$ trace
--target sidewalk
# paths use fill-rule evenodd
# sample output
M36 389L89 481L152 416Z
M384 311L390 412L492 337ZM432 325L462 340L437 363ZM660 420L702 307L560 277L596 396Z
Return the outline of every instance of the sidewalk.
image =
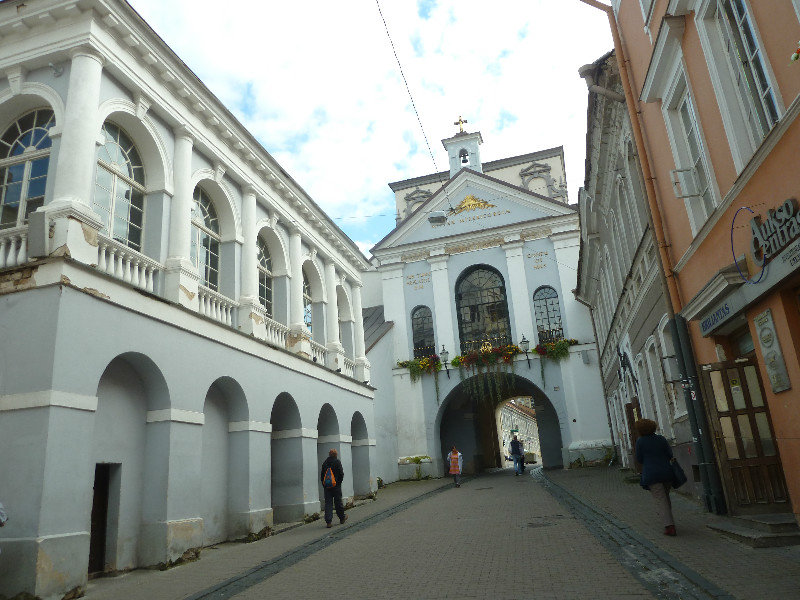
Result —
M223 543L202 549L199 560L164 571L149 569L140 569L117 575L91 580L88 584L85 598L92 600L113 600L145 598L149 600L180 600L225 580L243 573L263 563L337 533L341 529L336 525L330 530L326 529L324 519L288 529L284 528L281 533L253 543ZM349 510L347 526L351 526L382 512L451 484L452 479L436 479L430 480L396 482L378 491L377 499Z
M676 493L671 494L678 537L663 536L651 495L635 483L626 483L623 478L631 473L617 468L596 467L559 471L547 471L544 476L552 483L569 492L591 507L599 510L626 524L639 535L733 596L745 600L800 597L800 547L754 549L710 530L706 525L728 519L706 512L698 502Z

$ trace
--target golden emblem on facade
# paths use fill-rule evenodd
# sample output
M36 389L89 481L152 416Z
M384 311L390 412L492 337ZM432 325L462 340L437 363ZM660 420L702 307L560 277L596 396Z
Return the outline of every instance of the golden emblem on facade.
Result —
M471 194L465 197L457 206L454 210L452 214L458 214L465 211L471 211L481 209L493 208L496 206Z

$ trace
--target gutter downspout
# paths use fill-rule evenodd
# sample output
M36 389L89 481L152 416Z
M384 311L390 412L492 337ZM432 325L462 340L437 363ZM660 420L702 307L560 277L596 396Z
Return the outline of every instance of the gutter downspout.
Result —
M683 377L682 386L698 462L706 509L717 514L726 514L724 494L711 443L707 436L709 431L695 364L687 322L679 313L682 309L680 292L669 254L663 226L663 220L658 202L637 108L638 102L634 96L625 53L612 7L596 0L579 0L584 3L606 13L608 18L635 143L644 180L647 199L650 210L649 216L659 251L663 277L669 297L668 313L674 346Z

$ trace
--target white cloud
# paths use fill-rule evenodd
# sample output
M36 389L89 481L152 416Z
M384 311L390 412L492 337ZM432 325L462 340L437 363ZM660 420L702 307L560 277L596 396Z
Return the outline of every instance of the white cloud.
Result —
M394 226L393 197L386 183L431 172L433 167L374 1L293 3L240 0L230 7L208 0L130 0L133 6L218 97L230 108L286 169L332 217L385 213L390 216L371 220L342 219L336 221L352 238L380 238ZM439 169L448 166L440 141L457 131L452 123L461 115L470 122L466 129L483 132L482 160L488 161L564 144L570 197L574 203L583 177L587 89L576 73L581 65L593 61L612 48L606 15L575 0L424 2L428 19L420 18L416 2L383 0L381 5Z

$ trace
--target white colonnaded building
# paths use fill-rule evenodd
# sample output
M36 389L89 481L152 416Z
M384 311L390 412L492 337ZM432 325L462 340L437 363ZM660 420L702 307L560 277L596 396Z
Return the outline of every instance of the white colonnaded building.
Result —
M0 532L0 595L13 596L23 591L48 600L86 584L87 574L172 562L188 549L256 533L276 521L295 521L320 509L319 462L331 447L337 448L348 473L343 489L346 498L375 490L374 390L370 387L362 326L361 273L370 265L359 250L125 1L109 0L30 0L0 3L0 494L11 519Z

